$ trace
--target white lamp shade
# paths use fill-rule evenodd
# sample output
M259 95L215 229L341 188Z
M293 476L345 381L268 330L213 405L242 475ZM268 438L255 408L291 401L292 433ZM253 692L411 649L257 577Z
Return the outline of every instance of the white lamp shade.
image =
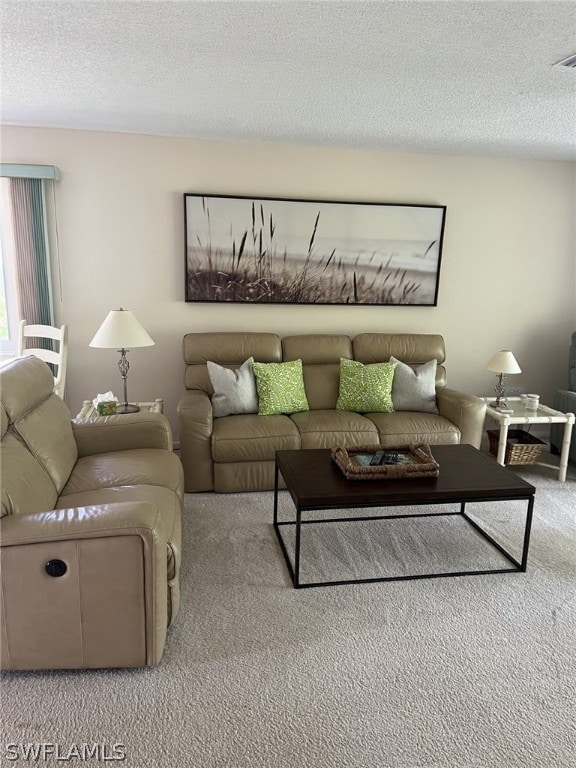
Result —
M153 345L155 343L131 311L121 309L110 311L106 318L88 346L103 348L128 349Z
M501 350L495 354L486 365L486 369L494 372L508 375L513 374L518 374L522 372L520 367L513 354L510 350Z

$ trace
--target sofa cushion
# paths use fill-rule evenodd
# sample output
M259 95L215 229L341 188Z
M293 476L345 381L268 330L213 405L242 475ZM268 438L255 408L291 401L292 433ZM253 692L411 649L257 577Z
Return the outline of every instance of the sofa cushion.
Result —
M304 366L308 364L317 365L331 363L339 363L340 358L352 358L352 342L349 336L334 334L304 334L283 337L282 341L283 361L301 359Z
M224 366L237 367L250 357L257 361L264 362L282 362L282 351L280 337L276 334L268 333L222 332L208 333L192 333L184 335L183 344L184 360L186 364L185 379L185 385L187 389L200 389L211 395L213 391L210 382L206 365L208 360Z
M436 378L437 360L433 359L423 364L412 367L391 356L389 361L396 364L392 386L392 400L395 411L415 411L433 413L439 413L436 401Z
M273 333L231 332L209 332L205 333L190 333L185 335L183 339L183 350L184 362L187 364L206 363L209 359L223 365L239 365L249 357L266 362L278 362L282 360L282 354L280 337Z
M258 395L258 414L263 415L289 414L309 410L304 384L301 359L282 363L254 363L253 368L256 380Z
M339 397L335 409L357 412L391 412L393 408L391 395L395 364L387 362L364 365L363 363L342 358L340 362L340 374Z
M380 442L384 445L401 445L414 442L430 444L459 444L461 436L459 429L449 420L439 415L413 412L396 412L392 413L365 413L366 418L372 421L378 429L380 434Z
M355 336L352 340L354 359L366 363L386 361L392 356L410 365L425 363L431 359L437 359L436 387L442 387L446 385L446 370L442 364L445 359L445 348L443 336L436 334L411 334L363 333Z
M180 463L171 452L159 449L148 449L144 448L92 455L79 458L63 491L62 496L118 486L158 486L165 487L177 492L181 486L181 475L182 471Z
M254 358L250 357L238 368L234 370L229 369L211 361L207 361L207 369L214 392L211 399L213 408L213 414L216 418L235 414L258 413L258 397L253 369Z
M338 396L340 358L352 359L352 344L349 336L333 334L305 334L284 337L282 341L283 357L284 361L302 359L303 373L306 395L310 409L335 409Z
M445 359L445 348L442 336L435 334L363 333L355 336L352 341L354 355L354 359L367 363L377 362L387 360L392 356L409 364L416 363L420 364L434 358L441 364Z
M308 412L292 414L290 418L298 428L301 438L301 448L325 448L340 445L354 446L359 445L377 445L379 438L378 430L373 422L358 413L334 410L316 410Z
M268 416L250 415L230 416L215 420L212 438L212 453L214 462L274 461L276 450L297 449L301 447L300 442L300 436L296 426L288 416L280 415Z
M335 364L303 365L303 374L306 394L310 410L318 409L323 410L335 409L339 393L340 366L339 362Z

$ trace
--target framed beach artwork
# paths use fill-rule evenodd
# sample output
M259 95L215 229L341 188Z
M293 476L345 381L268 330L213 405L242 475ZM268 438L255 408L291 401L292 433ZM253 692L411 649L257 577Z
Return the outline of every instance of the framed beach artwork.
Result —
M438 205L364 203L209 195L185 193L184 197L185 219L185 261L186 302L254 302L261 303L437 306L446 207Z

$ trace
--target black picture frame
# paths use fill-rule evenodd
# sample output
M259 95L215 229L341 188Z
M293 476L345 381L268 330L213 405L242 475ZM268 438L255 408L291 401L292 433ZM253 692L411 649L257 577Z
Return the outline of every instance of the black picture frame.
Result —
M185 294L187 302L215 302L348 305L437 306L446 212L446 206L438 205L325 201L302 199L184 193L185 232Z

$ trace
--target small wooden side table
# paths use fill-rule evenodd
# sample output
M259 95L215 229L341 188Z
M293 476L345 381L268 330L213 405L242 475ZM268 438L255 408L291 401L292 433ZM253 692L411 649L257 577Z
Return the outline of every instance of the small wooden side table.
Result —
M139 406L141 411L144 411L158 413L163 413L163 399L156 399L155 401L141 402L133 403ZM76 418L83 419L99 417L99 415L91 400L84 400L82 407Z

